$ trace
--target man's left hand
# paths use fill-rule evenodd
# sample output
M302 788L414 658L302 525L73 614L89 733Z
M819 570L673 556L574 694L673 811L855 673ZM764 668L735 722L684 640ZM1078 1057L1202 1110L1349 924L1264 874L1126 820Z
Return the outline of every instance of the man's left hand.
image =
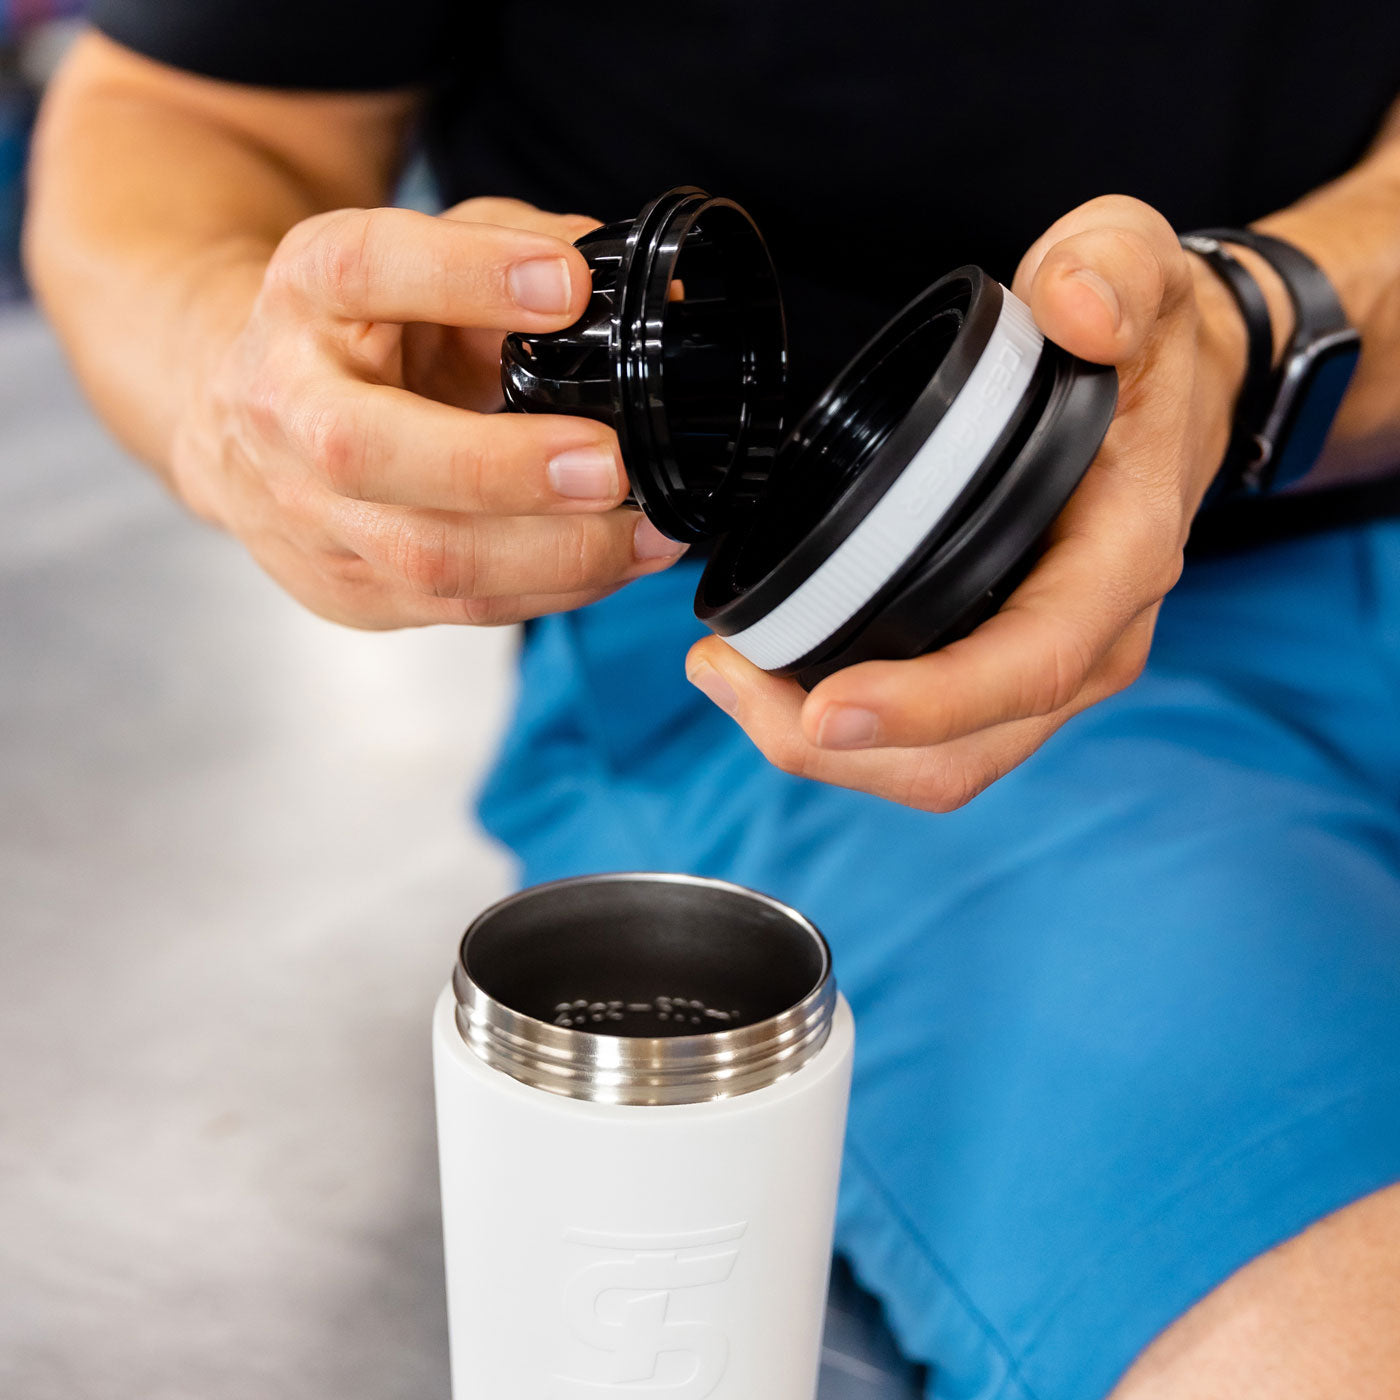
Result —
M786 771L934 811L955 810L1029 756L1074 714L1130 685L1145 665L1160 604L1179 576L1189 525L1224 453L1245 359L1244 326L1228 293L1202 263L1183 252L1169 223L1149 205L1109 195L1084 204L1055 223L1026 253L1012 285L1048 338L1085 360L1117 366L1120 382L1118 409L1104 444L1052 531L1048 550L998 613L966 638L915 660L863 663L835 673L806 694L797 683L761 672L715 636L697 643L686 660L689 679L734 717L769 760Z

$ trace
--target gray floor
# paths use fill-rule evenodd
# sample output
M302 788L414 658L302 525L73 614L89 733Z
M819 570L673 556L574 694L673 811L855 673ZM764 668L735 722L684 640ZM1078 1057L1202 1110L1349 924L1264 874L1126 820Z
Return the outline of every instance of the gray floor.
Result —
M508 886L509 864L462 818L463 792L488 755L508 698L512 634L458 630L364 636L323 624L284 599L228 541L188 520L102 436L71 387L49 335L29 312L0 312L0 1199L0 1400L443 1400L447 1386L426 1017L465 919ZM833 1315L822 1400L870 1400L907 1393L862 1301L846 1291Z

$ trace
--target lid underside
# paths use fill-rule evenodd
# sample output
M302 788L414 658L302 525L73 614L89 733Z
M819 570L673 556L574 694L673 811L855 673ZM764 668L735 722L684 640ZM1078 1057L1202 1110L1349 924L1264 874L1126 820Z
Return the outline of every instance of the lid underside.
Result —
M591 303L580 321L558 333L507 336L503 354L503 386L508 406L522 411L578 413L615 426L634 499L664 534L690 543L718 536L759 496L769 475L782 433L787 356L786 332L776 275L763 238L743 208L692 187L680 187L651 202L634 221L605 226L578 241L594 275Z

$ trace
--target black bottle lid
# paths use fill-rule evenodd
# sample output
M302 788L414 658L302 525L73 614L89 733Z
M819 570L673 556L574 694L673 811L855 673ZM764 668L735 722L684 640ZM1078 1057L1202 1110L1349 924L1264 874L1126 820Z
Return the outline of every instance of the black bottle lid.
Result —
M661 531L690 543L716 536L759 497L782 434L787 347L781 299L771 258L760 232L742 207L692 187L680 187L651 202L634 221L600 227L577 241L593 272L592 296L584 317L560 333L508 337L502 358L506 405L515 410L575 413L611 424L618 433L633 495Z
M758 666L808 684L856 660L915 656L966 634L999 607L1037 558L1046 531L1088 468L1114 415L1117 383L1113 368L1087 364L1044 339L1023 304L978 267L958 268L913 300L868 342L792 429L783 434L786 342L776 276L758 228L738 205L685 186L653 200L635 221L598 229L578 242L594 273L593 297L582 320L558 334L507 337L502 363L506 402L513 410L581 413L615 426L636 501L662 531L680 540L715 542L696 594L696 615Z

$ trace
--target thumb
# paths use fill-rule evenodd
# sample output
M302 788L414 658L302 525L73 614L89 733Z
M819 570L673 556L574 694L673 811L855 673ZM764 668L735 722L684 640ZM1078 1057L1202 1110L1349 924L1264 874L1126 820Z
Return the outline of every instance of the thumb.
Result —
M1188 260L1164 217L1142 201L1122 196L1109 196L1089 201L1057 221L1028 251L1014 279L1013 290L1029 305L1035 320L1046 336L1076 356L1098 363L1121 365L1136 359L1162 320L1189 306L1192 285Z

